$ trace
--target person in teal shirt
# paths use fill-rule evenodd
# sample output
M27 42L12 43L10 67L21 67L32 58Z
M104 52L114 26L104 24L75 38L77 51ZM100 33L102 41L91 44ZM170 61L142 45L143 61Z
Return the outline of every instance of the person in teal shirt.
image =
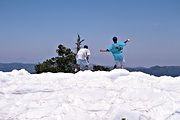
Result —
M118 41L117 37L113 37L112 39L114 43L108 48L105 50L100 50L100 52L111 52L113 55L115 62L114 68L119 68L124 69L124 60L123 53L123 49L126 45L127 42L129 42L129 39L125 40L127 41L122 42L118 42Z

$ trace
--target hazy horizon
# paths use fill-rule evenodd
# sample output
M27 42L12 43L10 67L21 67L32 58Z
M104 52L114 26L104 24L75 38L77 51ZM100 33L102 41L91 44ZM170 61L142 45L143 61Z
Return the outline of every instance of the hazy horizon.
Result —
M124 50L125 58L127 67L149 67L157 65L162 66L180 66L180 39L179 41L180 33L180 0L140 0L136 1L132 0L97 0L99 1L93 0L90 1L86 0L33 0L29 1L19 0L1 0L0 3L0 59L0 63L10 63L14 62L27 63L37 63L45 61L47 59L57 56L56 51L59 44L62 44L66 47L70 48L75 52L75 43L77 39L77 33L79 33L82 39L86 40L82 43L88 45L91 52L90 61L92 64L109 65L113 66L114 62L111 53L100 53L99 49L105 49L111 45L113 36L117 36L119 41L123 41L128 38L132 40L127 45Z

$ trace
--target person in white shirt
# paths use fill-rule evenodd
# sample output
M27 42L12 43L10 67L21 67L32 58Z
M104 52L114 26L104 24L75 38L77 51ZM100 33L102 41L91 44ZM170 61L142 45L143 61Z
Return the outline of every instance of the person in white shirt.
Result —
M84 45L84 48L81 48L78 52L76 56L76 70L74 71L78 71L83 70L81 71L85 70L88 70L89 60L89 56L91 55L90 50L89 50L87 45Z

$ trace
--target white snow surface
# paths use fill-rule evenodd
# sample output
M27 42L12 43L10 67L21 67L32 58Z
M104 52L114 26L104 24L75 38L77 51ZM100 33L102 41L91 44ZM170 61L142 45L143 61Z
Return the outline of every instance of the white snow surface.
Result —
M116 69L109 72L101 71L91 72L93 71L81 71L75 74L69 73L53 73L31 74L23 69L21 70L14 70L11 72L0 72L0 120L121 120L122 118L126 118L126 120L180 120L180 77L172 77L168 76L156 77L140 72L132 72L122 69Z

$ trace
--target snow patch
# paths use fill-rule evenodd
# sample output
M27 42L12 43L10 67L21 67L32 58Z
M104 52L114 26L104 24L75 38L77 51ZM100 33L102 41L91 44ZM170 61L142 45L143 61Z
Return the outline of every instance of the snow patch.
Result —
M169 76L157 77L140 72L132 72L122 69L115 69L109 72L105 71L98 71L94 72L90 71L81 71L75 74L69 73L53 73L31 74L23 69L21 70L14 70L11 72L0 72L0 120L31 120L35 119L40 120L120 120L125 117L128 120L176 120L180 119L180 77L167 77Z

